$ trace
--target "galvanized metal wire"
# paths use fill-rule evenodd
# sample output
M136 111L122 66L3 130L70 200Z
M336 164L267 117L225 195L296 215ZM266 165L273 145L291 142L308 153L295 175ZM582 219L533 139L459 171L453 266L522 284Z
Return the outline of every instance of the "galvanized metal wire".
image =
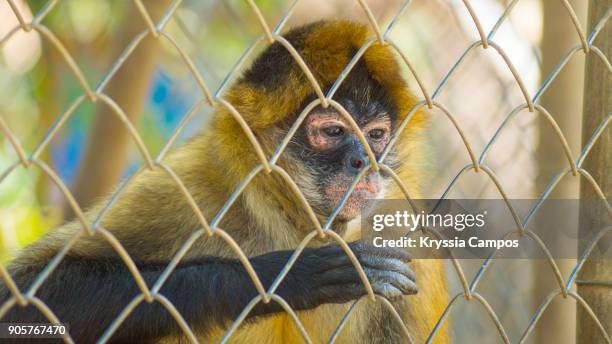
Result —
M139 304L158 302L169 312L190 341L197 342L197 337L178 310L159 290L197 239L203 235L220 237L240 259L258 292L221 338L221 343L227 342L257 303L277 302L293 321L306 342L312 342L294 310L275 291L314 236L329 237L342 247L359 273L371 299L379 302L394 315L408 342L413 342L410 333L390 302L374 294L362 267L345 241L329 227L367 169L382 170L391 175L408 200L412 202L403 181L385 164L386 157L401 132L409 125L414 114L423 107L440 109L458 134L469 163L456 174L440 198L444 199L468 170L480 173L492 181L507 205L516 223L515 233L534 241L545 254L558 286L542 303L525 328L519 342L525 342L552 301L558 297L575 299L597 325L603 338L610 342L610 335L587 303L572 287L581 268L598 242L612 230L604 229L594 238L569 275L563 276L548 249L535 233L526 229L528 222L564 176L582 177L605 202L606 197L597 183L582 166L591 149L610 122L612 115L609 111L577 159L572 155L567 140L553 117L538 101L568 62L579 52L593 54L606 65L608 73L612 73L610 61L593 42L612 16L612 6L588 35L580 26L573 8L567 0L560 0L569 15L580 42L566 54L534 94L530 94L508 55L494 40L497 30L508 17L519 0L511 1L488 35L468 0L462 2L471 17L479 38L467 47L433 92L427 90L408 58L389 37L400 16L410 9L411 1L407 0L387 27L380 27L365 1L357 1L374 33L349 63L326 95L299 53L280 33L291 16L297 0L272 30L253 0L245 0L262 28L262 34L245 52L215 92L211 92L204 79L189 56L165 28L181 5L181 0L173 0L157 23L152 18L142 0L133 0L147 27L132 39L96 87L91 87L75 59L43 20L59 4L57 0L50 0L31 21L26 21L14 0L7 0L19 24L0 39L0 47L19 31L37 31L59 54L82 86L82 95L73 100L58 117L35 149L29 153L23 148L18 137L0 116L0 131L14 149L18 159L0 174L0 184L15 170L36 168L50 178L67 200L82 227L54 257L27 290L20 290L4 266L0 265L0 276L12 295L0 308L0 320L13 307L35 306L52 324L62 322L47 305L35 295L79 238L84 235L97 236L109 243L128 268L141 292L128 304L99 339L100 344L108 341L123 322ZM363 134L359 138L372 162L355 180L325 223L319 223L306 199L290 176L277 162L304 119L316 105L332 106L355 128L355 123L348 112L333 98L336 91L367 49L374 44L387 45L396 51L416 81L421 93L421 98L396 130L387 148L378 161ZM122 183L92 223L87 220L72 194L53 169L38 157L83 102L105 103L125 126L145 162L139 170ZM200 89L201 99L189 111L156 157L152 157L139 134L123 110L105 91L106 86L146 36L168 41L182 59ZM151 288L147 286L138 268L119 240L108 230L100 225L108 210L122 194L126 186L145 170L160 169L172 179L191 208L200 225L183 245ZM198 110L206 106L227 109L237 122L253 147L259 163L240 183L213 219L206 219L191 194L174 171L164 163L164 157L188 122ZM249 183L260 173L275 173L285 180L311 218L313 230L299 244L291 258L268 289L264 287L245 254L237 243L219 224ZM272 156L268 157L239 111L223 97L223 92L236 75L246 59L251 56L259 44L278 42L289 52L303 72L317 98L304 109ZM522 111L535 112L543 116L554 130L569 164L557 174L538 198L525 218L520 217L510 203L503 186L487 163L487 155L501 133ZM463 130L461 120L436 100L449 80L468 55L490 47L495 50L508 68L524 98L524 102L509 112L481 152L477 154ZM447 319L450 312L460 299L479 304L504 343L510 342L505 329L487 300L478 291L478 283L495 262L493 254L486 259L470 283L460 264L451 253L452 266L463 288L462 292L451 296L450 301L426 342L431 342ZM333 343L356 307L352 306L346 313L329 340ZM69 344L74 341L67 332L62 338Z

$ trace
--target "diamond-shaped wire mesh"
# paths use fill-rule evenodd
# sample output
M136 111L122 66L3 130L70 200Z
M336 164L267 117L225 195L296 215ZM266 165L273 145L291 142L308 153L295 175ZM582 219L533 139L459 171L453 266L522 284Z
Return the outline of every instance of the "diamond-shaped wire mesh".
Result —
M278 302L289 315L307 342L312 341L294 311L275 291L305 247L317 235L328 236L337 242L351 259L370 295L374 297L364 271L344 240L329 228L334 216L321 226L310 206L291 177L276 163L289 141L285 140L272 157L267 156L243 117L223 96L223 92L235 77L244 61L251 57L256 47L267 43L278 42L287 49L300 67L318 98L306 107L293 127L298 126L310 109L319 104L331 105L355 126L349 114L333 97L334 88L326 95L299 54L281 34L294 6L284 15L273 30L253 0L246 1L260 25L262 34L244 54L214 93L192 60L166 28L181 6L181 0L174 0L156 23L141 0L133 1L147 28L132 39L96 87L90 86L79 64L53 32L43 23L45 18L58 4L58 0L50 0L31 21L25 20L14 0L7 0L19 24L0 40L0 47L19 31L36 31L57 50L82 87L82 95L68 104L33 152L27 152L4 119L0 117L0 131L13 147L18 159L0 174L0 184L15 170L37 168L54 182L67 201L83 227L49 263L27 290L19 290L5 267L0 265L0 275L13 296L0 307L0 320L11 308L32 305L53 323L61 322L50 308L35 295L37 291L62 260L80 236L96 235L110 244L128 267L141 291L105 331L101 342L108 340L135 308L142 302L159 302L173 317L189 340L197 342L195 334L171 302L159 291L196 239L204 235L218 236L235 252L249 274L259 294L248 304L223 337L222 342L227 341L258 302ZM557 174L533 206L530 215L537 211L540 203L565 175L582 176L604 200L602 190L582 166L591 149L611 121L609 112L577 158L573 156L563 132L549 113L539 102L541 96L571 58L579 52L596 55L612 73L609 59L592 43L610 19L610 10L589 34L581 27L573 9L567 1L562 1L581 42L559 61L558 66L533 95L528 90L505 50L494 41L499 27L508 19L517 1L511 1L490 32L486 32L468 0L462 1L480 38L470 45L446 74L435 90L427 90L409 59L390 36L400 16L411 8L411 0L405 3L386 27L381 27L365 1L357 0L374 34L345 67L345 72L349 72L370 46L380 44L388 45L395 50L416 81L421 99L409 113L413 113L422 108L439 110L458 134L470 163L458 171L443 193L444 198L455 187L458 180L468 171L484 174L492 181L502 197L507 200L506 190L494 171L487 163L487 154L496 143L501 133L519 112L536 112L547 120L555 131L569 165ZM145 162L144 166L124 182L111 197L93 224L86 219L81 208L56 171L39 157L80 105L85 102L106 104L127 128ZM129 254L111 232L99 225L105 213L117 200L127 185L143 170L161 169L175 182L201 226L183 245L153 286L149 288ZM201 93L201 99L186 115L157 156L151 156L138 132L121 107L105 93L107 85L146 36L172 45L195 80ZM212 219L205 218L193 197L180 179L164 161L164 157L190 119L201 107L225 108L239 124L252 146L259 163L239 185L218 214ZM301 205L313 218L313 230L303 240L286 266L269 289L265 289L242 249L228 233L218 226L226 211L255 176L264 173L273 173L285 180L293 192L300 196ZM482 48L496 51L515 80L515 85L525 100L510 111L481 152L476 152L465 132L464 125L439 99L449 79L466 60L467 55ZM559 288L552 291L531 318L519 342L527 340L551 301L557 297L574 298L579 306L587 310L605 338L610 341L609 335L583 298L571 287L594 246L611 229L601 230L565 280L552 257L548 261ZM497 314L478 290L479 283L491 266L492 256L484 261L475 277L469 282L458 260L451 258L454 272L464 290L451 298L436 327L431 330L430 339L434 337L459 299L479 303L492 321L491 329L507 344L509 338ZM537 235L526 228L531 216L520 218L508 202L509 210L518 218L516 232L541 244ZM373 169L379 169L392 173L383 160L371 159ZM386 299L375 297L393 313L397 322L403 322ZM366 140L359 137L370 157L374 156ZM410 115L398 130L410 125ZM65 342L73 342L68 332L64 337ZM345 321L337 325L336 332L340 331ZM550 256L547 246L540 248ZM346 193L345 198L352 192L354 185ZM341 76L336 85L344 81Z

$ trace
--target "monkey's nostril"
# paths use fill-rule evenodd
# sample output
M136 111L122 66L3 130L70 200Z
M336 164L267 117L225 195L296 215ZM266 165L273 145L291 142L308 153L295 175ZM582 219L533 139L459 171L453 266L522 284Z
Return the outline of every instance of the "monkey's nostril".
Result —
M352 159L351 162L351 166L356 169L361 169L363 165L363 161L360 159Z

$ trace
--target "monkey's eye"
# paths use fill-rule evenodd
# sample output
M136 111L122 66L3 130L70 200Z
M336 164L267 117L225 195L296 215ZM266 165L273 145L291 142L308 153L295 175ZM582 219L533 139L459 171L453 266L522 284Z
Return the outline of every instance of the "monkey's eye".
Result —
M344 134L344 130L342 127L338 126L328 126L330 127L323 128L322 131L329 137L339 137L343 135Z
M385 131L382 129L372 129L368 134L369 137L374 140L379 140L385 137Z

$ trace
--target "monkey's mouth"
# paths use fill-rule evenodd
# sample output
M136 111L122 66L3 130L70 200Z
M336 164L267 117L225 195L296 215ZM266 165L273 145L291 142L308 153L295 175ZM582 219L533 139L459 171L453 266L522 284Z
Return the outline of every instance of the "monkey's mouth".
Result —
M369 173L358 182L338 214L337 218L340 220L350 220L370 209L381 189L381 176L377 173ZM344 174L340 174L333 178L329 184L325 189L325 195L329 201L331 207L330 211L333 211L343 200L349 188L354 181L354 177L350 177Z

